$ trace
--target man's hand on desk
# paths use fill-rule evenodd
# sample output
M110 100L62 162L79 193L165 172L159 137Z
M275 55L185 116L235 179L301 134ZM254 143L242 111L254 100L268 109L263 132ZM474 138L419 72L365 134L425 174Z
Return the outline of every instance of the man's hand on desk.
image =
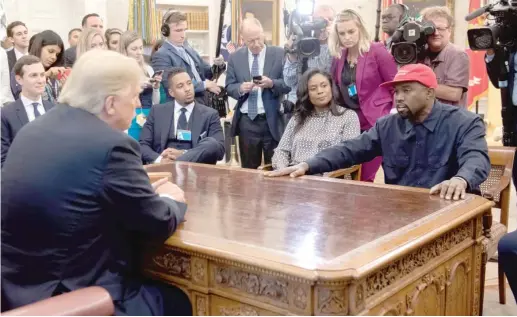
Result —
M430 191L430 195L435 195L440 194L440 198L444 199L449 200L453 199L454 200L464 199L466 194L467 182L462 178L458 177L454 177L449 180L443 181L443 182L432 187Z
M165 178L164 178L152 184L153 187L156 193L160 195L164 195L169 197L178 202L184 203L186 204L187 203L184 195L184 191L181 189L176 185L172 183Z
M172 148L167 148L162 152L160 156L162 157L160 163L167 163L175 161L177 158L183 154L185 153L183 152L185 151Z
M282 169L269 172L266 172L264 175L268 177L276 177L289 175L291 177L299 177L305 175L305 174L309 169L309 167L307 163L304 162L299 164L292 166L287 167Z

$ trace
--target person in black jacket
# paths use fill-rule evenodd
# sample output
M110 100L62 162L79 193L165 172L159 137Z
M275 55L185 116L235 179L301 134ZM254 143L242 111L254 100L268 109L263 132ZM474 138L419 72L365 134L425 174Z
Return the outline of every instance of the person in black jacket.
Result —
M12 309L50 297L89 286L101 286L109 292L114 302L116 314L141 315L191 315L192 310L188 297L177 288L149 282L136 274L139 264L135 262L141 255L140 241L160 245L172 234L183 220L187 207L183 192L179 187L165 180L152 184L142 166L139 147L136 141L123 132L130 124L139 101L141 70L136 61L112 51L93 50L84 54L76 64L59 98L59 105L21 130L12 144L2 172L1 188L2 246L2 309Z

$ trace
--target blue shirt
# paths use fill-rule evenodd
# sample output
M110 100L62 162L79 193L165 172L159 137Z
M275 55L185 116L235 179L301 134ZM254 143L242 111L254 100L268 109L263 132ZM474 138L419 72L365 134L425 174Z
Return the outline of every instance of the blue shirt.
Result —
M428 117L420 124L414 124L397 114L381 117L372 128L355 139L350 139L330 148L324 150L308 161L310 174L323 173L367 162L378 156L382 156L386 183L407 186L429 188L453 177L460 177L467 181L469 192L478 192L480 184L485 181L491 168L489 160L487 144L485 138L485 127L481 118L477 115L459 107L447 105L436 101Z

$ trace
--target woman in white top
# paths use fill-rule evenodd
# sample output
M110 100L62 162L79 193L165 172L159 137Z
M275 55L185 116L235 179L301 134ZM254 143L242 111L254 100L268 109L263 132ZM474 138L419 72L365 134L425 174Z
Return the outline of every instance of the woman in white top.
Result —
M141 108L136 108L136 116L128 132L129 135L138 140L140 135L141 130L151 109L152 105L160 103L160 88L162 77L161 75L163 72L155 74L151 66L145 63L144 58L143 38L134 31L127 31L122 34L119 45L119 49L120 53L127 56L135 59L141 67L142 71L142 90L140 97Z

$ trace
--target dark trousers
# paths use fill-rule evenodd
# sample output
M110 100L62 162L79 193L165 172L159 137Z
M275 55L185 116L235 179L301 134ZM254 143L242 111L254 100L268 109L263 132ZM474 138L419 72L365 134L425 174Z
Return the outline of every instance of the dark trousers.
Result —
M238 123L239 125L239 146L241 161L241 166L244 168L257 169L262 163L262 152L264 155L264 164L271 164L271 159L273 155L274 151L278 144L270 132L265 114L259 115L253 120L250 119L247 114L242 114Z
M500 241L498 247L498 260L504 271L516 301L517 301L517 231L515 231L505 235Z
M216 164L218 160L223 157L218 157L219 145L217 141L211 137L207 137L199 142L195 148L190 149L184 154L178 157L177 161L191 162L196 163L212 164Z

